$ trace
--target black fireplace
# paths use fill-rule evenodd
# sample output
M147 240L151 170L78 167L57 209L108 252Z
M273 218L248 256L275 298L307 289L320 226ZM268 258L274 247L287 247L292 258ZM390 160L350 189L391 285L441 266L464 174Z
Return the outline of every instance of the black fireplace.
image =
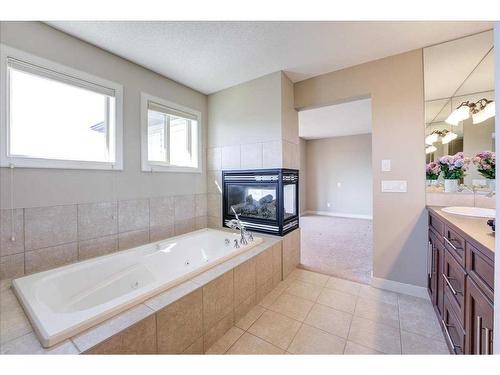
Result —
M235 217L231 207L235 210L241 220L249 230L282 236L299 227L298 203L299 189L299 171L291 169L262 169L260 170L234 170L222 172L223 188L223 225L227 226L228 222Z

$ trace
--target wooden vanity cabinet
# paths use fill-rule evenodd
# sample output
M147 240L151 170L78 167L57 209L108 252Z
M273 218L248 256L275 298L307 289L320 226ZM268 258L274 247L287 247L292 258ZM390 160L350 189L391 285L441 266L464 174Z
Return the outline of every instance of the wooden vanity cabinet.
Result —
M494 309L493 305L494 283L494 255L492 251L482 246L476 241L444 218L429 210L428 271L428 290L450 351L456 354L493 354L493 323Z

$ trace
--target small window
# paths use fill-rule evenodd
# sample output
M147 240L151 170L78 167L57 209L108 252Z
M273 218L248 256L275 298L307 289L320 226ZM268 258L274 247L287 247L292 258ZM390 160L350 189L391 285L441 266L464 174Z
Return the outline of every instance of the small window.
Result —
M6 63L6 100L7 117L5 153L2 151L3 163L21 167L101 169L121 169L121 157L117 145L117 98L119 93L116 88L104 86L91 80L86 75L85 79L7 56Z
M148 171L169 171L200 172L200 167L200 116L199 112L181 107L158 98L143 94L143 108L145 124L143 122L143 149L143 170Z

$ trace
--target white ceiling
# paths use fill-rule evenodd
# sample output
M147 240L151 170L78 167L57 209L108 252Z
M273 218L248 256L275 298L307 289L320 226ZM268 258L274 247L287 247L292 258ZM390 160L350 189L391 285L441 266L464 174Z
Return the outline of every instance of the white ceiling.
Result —
M307 110L299 111L299 136L305 139L315 139L372 133L371 120L371 99L363 99L335 105L328 106Z
M168 77L203 93L208 94L280 70L285 71L292 81L296 82L310 77L459 37L492 28L492 22L333 22L188 22L98 21L59 21L47 23L54 27Z

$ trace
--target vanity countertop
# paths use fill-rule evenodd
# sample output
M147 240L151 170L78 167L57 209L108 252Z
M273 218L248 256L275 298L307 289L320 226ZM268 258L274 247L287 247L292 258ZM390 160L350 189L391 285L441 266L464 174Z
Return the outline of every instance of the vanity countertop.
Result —
M495 248L495 234L487 224L487 218L477 218L458 215L447 213L441 210L442 207L432 206L427 206L428 210L437 215L454 226L461 231L467 236L473 239L485 248L494 253Z

